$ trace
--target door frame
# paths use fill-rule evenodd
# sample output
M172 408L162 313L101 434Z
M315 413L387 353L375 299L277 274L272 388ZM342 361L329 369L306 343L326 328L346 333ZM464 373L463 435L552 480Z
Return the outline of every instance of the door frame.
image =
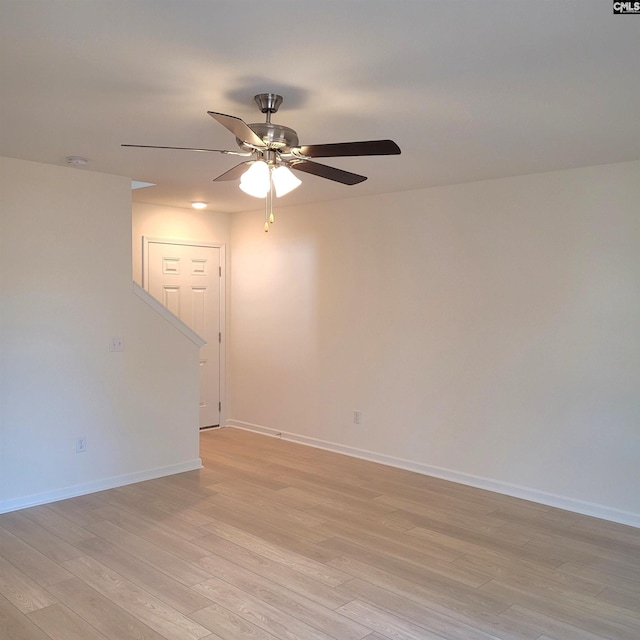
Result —
M149 244L157 243L162 244L171 244L196 247L218 248L220 253L219 304L220 313L219 324L221 334L219 364L219 396L221 405L220 416L220 428L226 424L226 307L226 247L225 243L205 242L196 240L175 238L168 238L142 235L142 277L143 289L148 292L149 288Z

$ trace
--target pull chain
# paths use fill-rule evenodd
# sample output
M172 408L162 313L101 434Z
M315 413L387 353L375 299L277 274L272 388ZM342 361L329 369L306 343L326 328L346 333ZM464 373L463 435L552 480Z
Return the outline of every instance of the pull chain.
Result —
M273 183L271 169L270 167L269 172L269 189L267 192L265 199L265 223L264 228L265 232L269 232L269 224L274 223L273 204Z

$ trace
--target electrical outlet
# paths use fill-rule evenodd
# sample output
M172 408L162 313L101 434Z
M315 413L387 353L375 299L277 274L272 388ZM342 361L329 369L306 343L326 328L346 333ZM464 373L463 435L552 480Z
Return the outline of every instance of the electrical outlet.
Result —
M76 438L76 453L78 453L85 452L87 447L86 438L87 437L81 436L80 436Z
M353 423L356 424L361 424L362 416L362 412L359 410L354 410L353 413Z
M114 352L120 352L124 351L124 341L122 337L111 337L109 344L109 351Z

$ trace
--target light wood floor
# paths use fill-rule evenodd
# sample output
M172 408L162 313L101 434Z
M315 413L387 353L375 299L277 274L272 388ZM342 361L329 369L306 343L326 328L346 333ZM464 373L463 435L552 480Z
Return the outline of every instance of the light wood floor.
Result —
M235 429L221 429L201 434L203 469L0 516L0 639L5 640L216 640L423 639L638 640L640 636L640 530L618 525Z

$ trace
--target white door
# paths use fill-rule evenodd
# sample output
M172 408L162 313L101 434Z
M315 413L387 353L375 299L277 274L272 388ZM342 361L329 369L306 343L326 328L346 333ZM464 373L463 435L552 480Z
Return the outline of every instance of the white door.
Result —
M143 261L144 285L147 291L207 342L200 351L200 428L220 425L221 339L221 278L222 274L221 247L203 244L192 244L180 241L145 239Z

